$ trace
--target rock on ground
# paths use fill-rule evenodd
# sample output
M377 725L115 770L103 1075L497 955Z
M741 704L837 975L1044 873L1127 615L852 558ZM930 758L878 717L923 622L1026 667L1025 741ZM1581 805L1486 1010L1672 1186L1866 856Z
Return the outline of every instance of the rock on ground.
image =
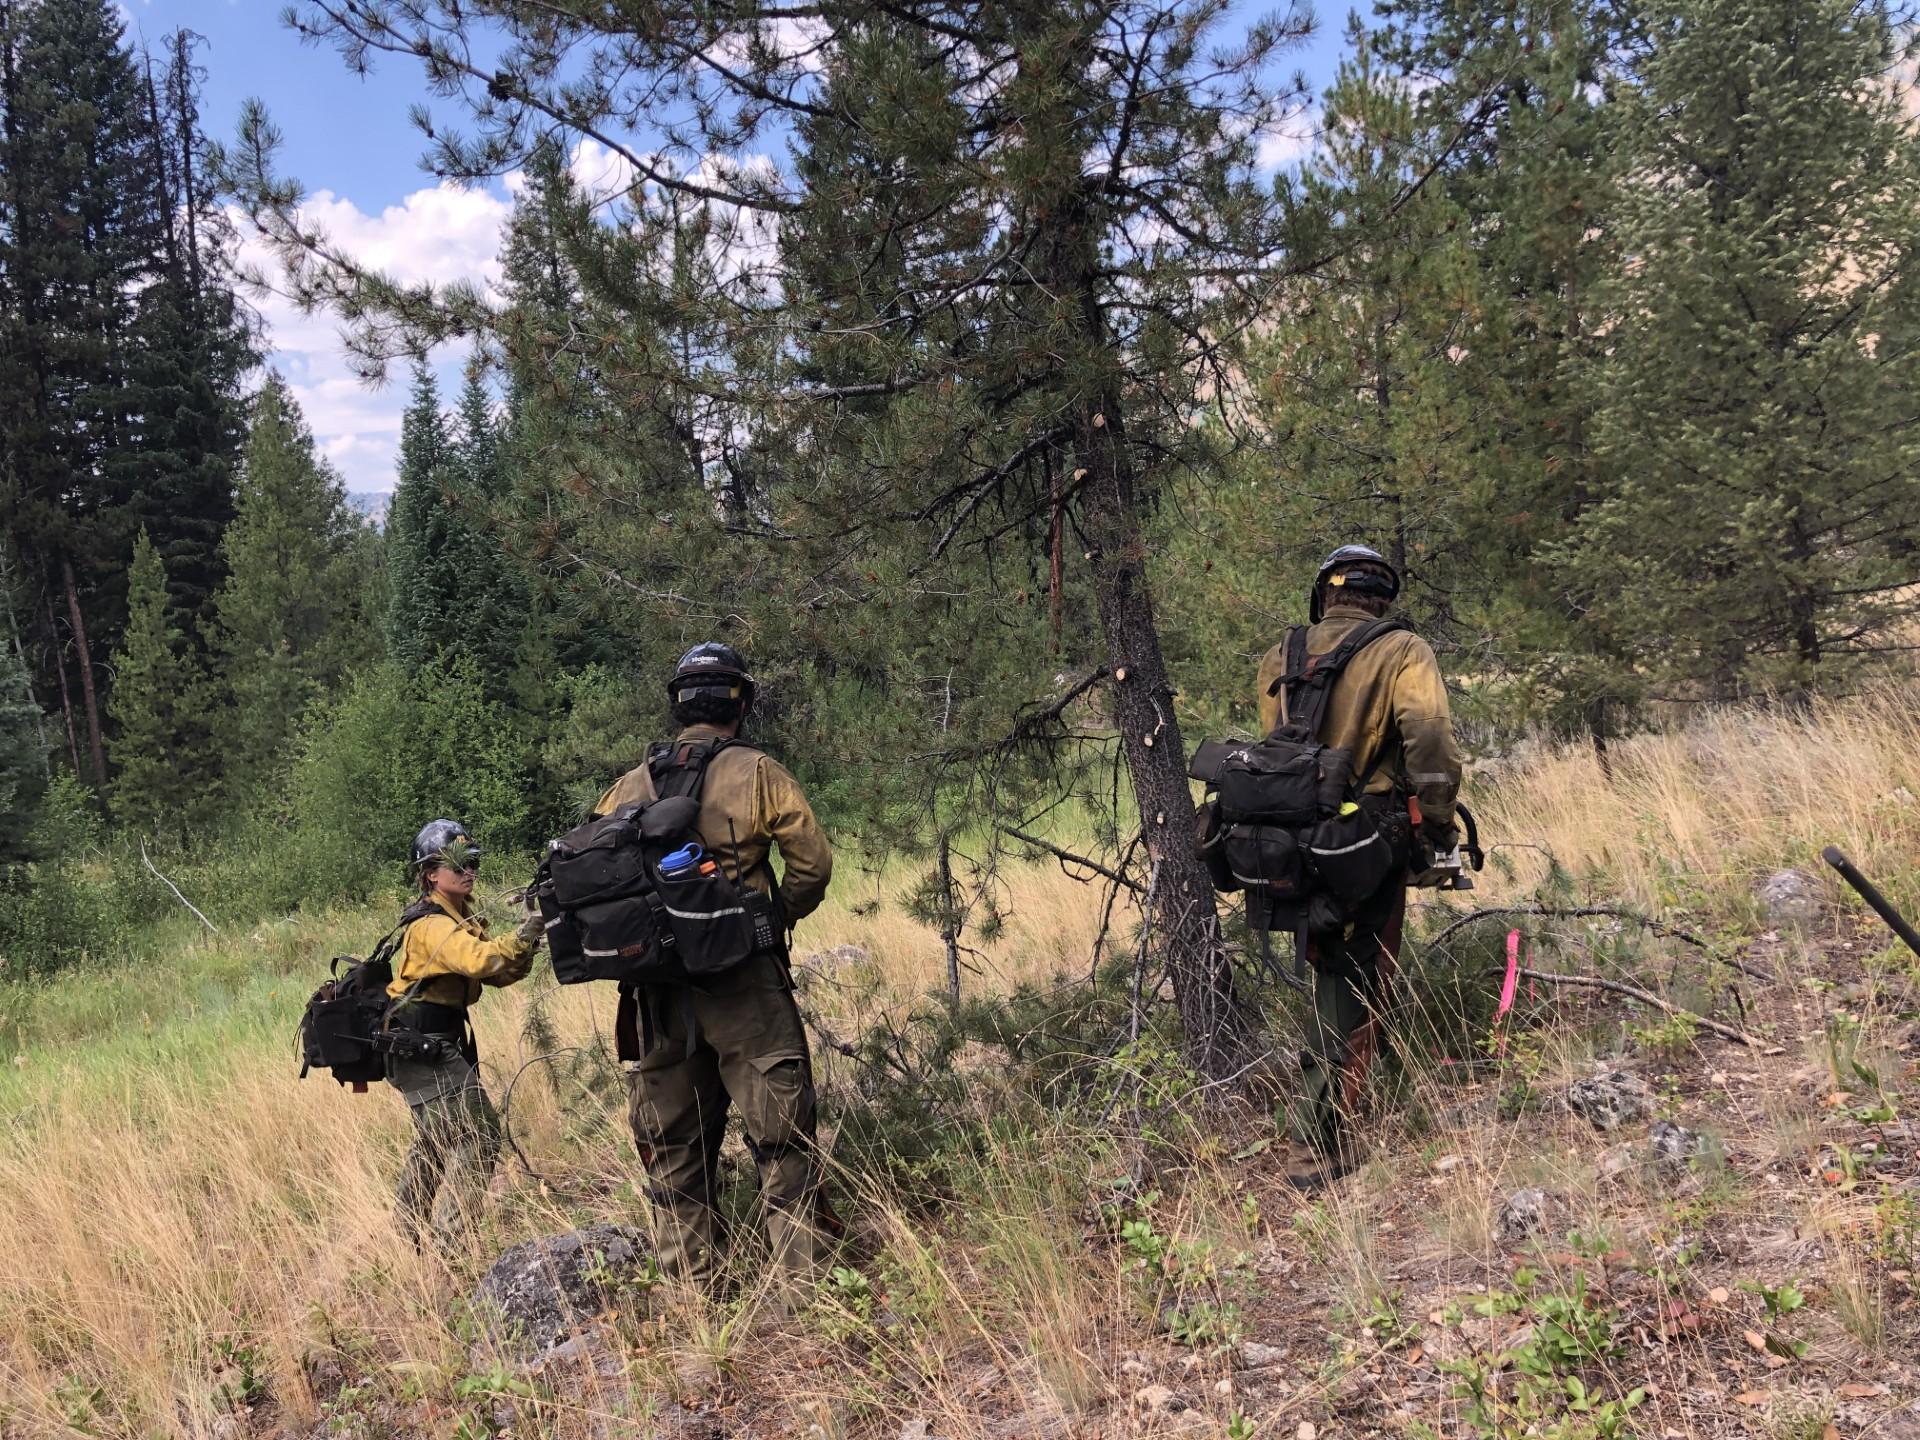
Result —
M1649 1136L1653 1150L1662 1167L1672 1170L1685 1170L1691 1161L1707 1154L1710 1147L1706 1136L1667 1120L1658 1120L1651 1126Z
M1252 1341L1244 1341L1235 1348L1234 1359L1237 1366L1244 1369L1259 1369L1277 1365L1284 1361L1288 1353L1287 1347Z
M1788 869L1773 872L1758 887L1757 894L1770 924L1781 927L1806 926L1818 918L1821 908L1820 892L1815 880L1799 870Z
M1511 1193L1503 1204L1496 1221L1496 1235L1502 1243L1515 1243L1544 1228L1547 1222L1549 1201L1545 1192L1538 1188L1527 1188Z
M1609 1131L1646 1117L1653 1109L1653 1097L1643 1081L1630 1071L1606 1068L1569 1086L1565 1101L1571 1110L1587 1119L1599 1130Z
M847 943L803 956L799 963L800 967L823 972L866 964L870 958L869 951L862 945Z
M491 1343L526 1358L539 1358L565 1341L583 1324L604 1308L621 1288L637 1279L648 1256L647 1240L641 1232L626 1226L598 1225L526 1242L502 1253L478 1284L471 1301Z

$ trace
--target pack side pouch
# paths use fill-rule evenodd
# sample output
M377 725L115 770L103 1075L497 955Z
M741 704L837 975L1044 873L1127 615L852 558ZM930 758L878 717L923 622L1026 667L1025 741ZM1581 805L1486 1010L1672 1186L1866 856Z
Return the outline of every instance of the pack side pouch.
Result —
M1238 750L1223 763L1218 780L1218 796L1223 818L1231 823L1254 822L1270 825L1308 825L1322 814L1322 747L1314 743L1276 738Z
M755 952L755 919L746 889L717 868L709 872L657 880L658 892L682 967L690 978L717 975L742 963Z
M303 1058L310 1067L329 1069L336 1080L344 1084L384 1079L385 1059L373 1049L372 1037L386 1010L386 996L367 992L351 991L313 1000L309 1005L303 1028Z
M571 912L570 921L579 937L579 955L563 967L559 955L554 956L555 976L562 983L580 983L596 980L611 980L629 983L654 983L679 978L677 963L671 958L674 948L656 916L653 896L630 895L581 906Z
M574 916L558 907L549 891L538 895L549 959L557 980L561 983L576 983L591 977L584 974L584 948L582 934Z
M1320 815L1335 816L1348 797L1352 778L1352 757L1350 751L1344 748L1328 747L1321 750L1319 759L1320 771L1318 803Z
M1225 763L1236 751L1247 748L1245 742L1219 741L1208 741L1202 743L1195 752L1190 762L1188 776L1209 785L1215 784Z
M1301 845L1296 832L1289 827L1257 824L1233 824L1225 828L1222 845L1231 877L1240 886L1250 891L1265 891L1272 899L1285 900L1304 895L1306 878Z
M1321 821L1312 831L1308 846L1308 861L1322 886L1346 905L1356 905L1376 892L1393 872L1395 863L1392 847L1381 833L1376 816L1364 807Z
M1195 851L1206 870L1213 887L1220 892L1229 893L1242 888L1233 874L1224 849L1224 828L1217 799L1209 799L1196 808L1194 836Z
M552 842L546 862L556 902L563 909L571 910L619 896L635 894L650 884L637 830L630 815L623 811L586 824Z
M686 839L699 839L695 828L700 809L699 801L691 796L673 796L654 800L644 805L634 819L640 837L664 852L675 848Z
M1304 912L1300 901L1278 899L1271 892L1250 888L1246 893L1245 913L1248 925L1252 930L1292 933L1298 928Z

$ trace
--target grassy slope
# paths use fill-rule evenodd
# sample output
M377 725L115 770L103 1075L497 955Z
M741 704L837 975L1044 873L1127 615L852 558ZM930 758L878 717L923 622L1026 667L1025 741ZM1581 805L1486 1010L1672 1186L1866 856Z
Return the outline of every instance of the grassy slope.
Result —
M1813 937L1756 939L1751 880L1836 840L1911 903L1919 828L1920 735L1904 699L1889 694L1801 723L1743 715L1617 748L1609 778L1587 750L1545 751L1511 762L1479 798L1484 830L1504 844L1477 900L1531 896L1552 854L1575 875L1565 894L1683 912L1773 978L1764 985L1593 922L1532 922L1535 957L1592 974L1628 964L1682 1000L1727 1008L1729 981L1775 1054L1756 1054L1564 993L1534 996L1498 1070L1409 1041L1374 1163L1324 1201L1307 1206L1276 1183L1270 1121L1202 1114L1170 1082L1118 1083L1066 1109L1040 1107L1003 1066L975 1067L969 1097L986 1142L882 1179L849 1175L858 1267L809 1316L755 1332L751 1300L718 1311L666 1290L613 1323L607 1371L536 1376L532 1394L466 1345L456 1299L466 1288L393 1238L386 1211L406 1118L390 1093L356 1097L292 1077L290 1023L328 955L364 946L386 918L345 912L210 937L169 919L134 962L0 997L0 1234L20 1239L0 1249L0 1434L449 1434L518 1420L516 1433L601 1434L610 1417L655 1414L666 1427L889 1434L917 1414L939 1435L1122 1433L1133 1427L1281 1434L1309 1421L1327 1435L1430 1425L1440 1434L1580 1433L1594 1413L1566 1411L1569 1373L1604 1397L1654 1389L1630 1421L1649 1435L1901 1434L1915 1417L1913 1250L1915 1133L1861 1117L1915 1103L1912 973L1843 899ZM490 1245L595 1218L641 1219L617 1093L570 1057L531 1069L513 1101L514 1131L545 1180L503 1176ZM943 974L939 939L888 902L902 877L851 874L801 939L806 953L857 943L869 956L822 965L808 1002L839 1033L910 1011ZM1680 1121L1716 1135L1727 1156L1673 1175L1636 1156L1603 1181L1607 1137L1545 1103L1599 1051L1624 1053ZM1040 864L1009 877L1012 917L971 988L1084 972L1100 898ZM499 1093L530 1055L525 1010L538 1005L567 1044L604 1032L611 997L526 988L488 998L480 1033ZM1502 1197L1528 1183L1552 1197L1545 1238L1503 1244L1491 1223ZM825 1086L846 1106L873 1083L840 1056L822 1055ZM1766 1298L1738 1287L1799 1280L1811 1303L1767 1323ZM1225 1338L1287 1347L1277 1365L1237 1371ZM1548 1315L1582 1317L1571 1352L1540 1355ZM1808 1354L1773 1366L1746 1331L1785 1347ZM1149 1415L1158 1384L1188 1408ZM1531 1391L1503 1353L1549 1376ZM1455 1390L1490 1383L1480 1414ZM1516 1290L1514 1255L1541 1277ZM1895 1160L1875 1170L1863 1142Z

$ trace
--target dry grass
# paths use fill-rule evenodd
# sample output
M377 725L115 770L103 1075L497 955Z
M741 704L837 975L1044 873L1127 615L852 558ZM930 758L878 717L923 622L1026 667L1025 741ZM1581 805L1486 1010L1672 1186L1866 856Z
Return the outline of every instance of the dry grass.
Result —
M1920 717L1909 687L1890 684L1853 699L1820 705L1809 715L1753 709L1705 712L1683 729L1616 742L1610 747L1610 776L1589 744L1536 745L1500 765L1497 788L1469 793L1485 836L1512 867L1507 877L1492 865L1482 886L1495 899L1528 893L1544 872L1546 851L1605 897L1651 911L1704 902L1739 908L1757 876L1789 863L1828 878L1817 857L1823 846L1836 843L1870 876L1911 886L1912 860L1920 845Z
M181 963L243 986L243 1002L175 1000L176 1014L154 1017L162 993L137 976L115 1000L113 973L61 980L95 994L45 997L24 1022L34 1037L0 1078L0 1234L22 1239L0 1251L0 1433L204 1434L227 1409L242 1370L254 1369L282 1414L313 1415L308 1362L317 1351L358 1346L408 1363L428 1391L467 1371L469 1360L445 1319L460 1284L397 1237L390 1219L390 1186L409 1133L404 1107L384 1088L353 1097L323 1078L293 1082L292 1025L322 956L362 944L381 927L377 915L330 916L292 948L280 923L241 936L190 940ZM570 1080L564 1067L539 1066L515 1085L510 1123L536 1169L567 1177L558 1189L514 1179L499 1218L507 1239L564 1229L594 1214L633 1222L637 1171L620 1096ZM824 963L827 1017L848 1028L945 984L941 938L901 912L883 875L846 884L803 931L802 954L858 945L867 958ZM1065 963L1083 964L1100 917L1100 896L1046 864L1014 868L1005 883L1006 925L966 984L999 988L1056 977ZM566 1044L611 1031L613 995L533 986L491 994L475 1016L495 1100L532 1056L521 1037L527 1005L540 1004ZM1070 1335L1050 1335L1045 1293L1067 1294L1071 1277L1051 1272L1061 1253L1030 1220L1055 1214L1060 1195L1001 1197L1018 1287L1029 1296L1039 1351L1070 1357ZM705 1307L682 1296L679 1350L722 1362L737 1336ZM265 952L289 973L247 976L247 966ZM906 1224L878 1195L883 1226ZM1058 1382L1071 1394L1085 1388L1070 1373Z
M1450 1382L1399 1331L1404 1319L1436 1354L1456 1354L1471 1326L1421 1324L1448 1300L1508 1284L1512 1253L1562 1246L1569 1231L1617 1244L1690 1297L1707 1287L1672 1256L1702 1233L1741 1252L1724 1277L1810 1275L1809 1152L1830 1141L1835 1117L1816 1102L1836 1077L1817 1043L1764 1063L1701 1040L1640 1061L1675 1076L1674 1102L1693 1123L1724 1122L1739 1176L1600 1173L1597 1153L1611 1144L1552 1108L1497 1109L1522 1062L1461 1074L1416 1066L1364 1172L1311 1206L1278 1187L1247 1119L1231 1137L1176 1103L1122 1144L1109 1111L1049 1112L986 1073L974 1091L980 1144L948 1159L938 1180L847 1174L868 1298L843 1286L799 1320L769 1330L747 1253L743 1302L720 1309L670 1286L619 1325L621 1371L541 1396L484 1395L491 1357L470 1352L458 1305L471 1280L414 1255L390 1225L390 1189L408 1124L397 1098L292 1082L290 1027L323 958L377 934L379 916L349 913L209 940L181 931L175 976L109 970L0 998L26 1043L0 1084L0 1326L0 1435L304 1436L329 1419L341 1434L483 1434L496 1404L520 1414L515 1434L603 1434L696 1395L763 1394L770 1433L886 1434L909 1414L960 1440L1059 1424L1116 1424L1148 1370L1183 1389L1216 1434L1242 1409L1275 1434L1365 1402L1461 1426ZM1545 845L1590 893L1656 912L1684 904L1731 931L1748 912L1751 879L1835 843L1908 896L1920 827L1920 732L1912 707L1882 694L1799 719L1751 711L1616 745L1609 778L1585 747L1540 747L1474 796L1488 840ZM530 1067L513 1092L513 1133L545 1180L503 1174L483 1250L601 1217L643 1223L619 1093L564 1059ZM941 938L900 909L901 876L847 868L830 906L802 928L800 949L821 976L808 1001L844 1031L907 1012L945 984ZM1103 897L1042 862L1007 872L1004 927L965 982L973 992L1083 976ZM1819 1305L1846 1356L1895 1354L1911 1299L1865 1257L1866 1191L1818 1201L1840 1218ZM612 996L529 986L489 997L478 1015L496 1100L528 1061L526 1007L539 1005L564 1045L585 1045L611 1026ZM1155 1329L1196 1298L1221 1307L1222 1329L1293 1346L1287 1383L1269 1388L1227 1374L1217 1340L1175 1352ZM1562 1086L1622 1029L1544 1002L1523 1063L1542 1095ZM1495 1233L1500 1200L1528 1184L1554 1196L1552 1231L1520 1248ZM1515 847L1483 879L1478 904L1527 898L1545 870L1539 852ZM1178 1285L1156 1282L1116 1227L1139 1218L1177 1254ZM1859 1045L1891 1085L1907 1083L1876 1015ZM265 1398L235 1430L231 1402L252 1378ZM1685 1436L1738 1433L1673 1411L1666 1424ZM1807 1027L1783 985L1769 1025ZM828 1081L851 1093L847 1061L823 1055ZM1812 1091L1783 1078L1794 1064L1820 1070ZM1717 1067L1754 1067L1754 1081L1707 1080ZM1605 1375L1614 1394L1641 1377ZM1350 1348L1327 1351L1330 1323Z

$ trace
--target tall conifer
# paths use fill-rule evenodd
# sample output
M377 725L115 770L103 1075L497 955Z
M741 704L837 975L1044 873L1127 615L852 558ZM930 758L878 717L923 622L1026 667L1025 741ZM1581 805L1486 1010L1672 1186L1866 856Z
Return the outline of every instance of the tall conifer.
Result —
M1620 201L1622 250L1632 259L1612 275L1604 299L1613 320L1606 349L1584 369L1596 412L1594 444L1611 462L1614 484L1559 553L1600 625L1661 693L1728 697L1763 690L1802 694L1834 669L1901 642L1895 631L1920 605L1912 589L1920 574L1910 542L1920 528L1920 182L1914 123L1888 79L1900 55L1882 10L1845 0L1653 0L1646 8L1651 43L1627 109L1632 172Z
M116 773L110 797L116 818L144 832L179 832L204 812L209 798L199 780L206 757L194 743L198 730L199 675L187 654L184 639L173 622L164 566L156 549L143 530L135 542L133 564L128 576L129 618L114 664L117 678L109 708L116 729L109 746Z
M256 400L244 458L237 515L225 534L226 583L218 598L218 649L230 702L222 776L229 794L244 795L283 765L302 716L314 700L334 689L352 668L378 657L377 628L365 611L357 552L363 523L348 507L339 477L317 453L294 398L278 375L269 378Z
M140 468L129 460L137 444L137 418L131 409L138 298L157 270L155 196L149 165L152 127L145 89L124 45L121 22L112 0L0 0L0 53L5 103L4 154L0 154L0 271L6 275L8 383L0 387L0 453L11 482L0 494L6 523L25 560L58 599L49 609L47 655L73 654L79 676L78 694L97 784L106 780L100 696L106 673L102 663L115 643L125 617L126 505Z

